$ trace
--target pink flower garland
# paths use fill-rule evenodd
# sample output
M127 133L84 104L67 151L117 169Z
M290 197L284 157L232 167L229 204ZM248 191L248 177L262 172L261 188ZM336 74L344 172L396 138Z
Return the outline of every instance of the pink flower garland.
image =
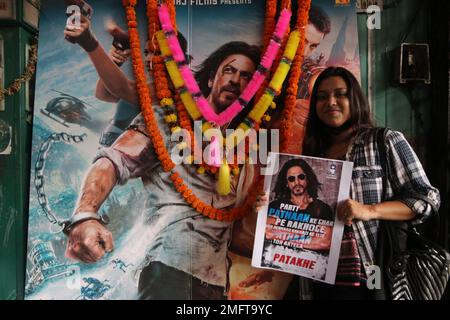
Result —
M206 99L202 94L194 77L186 62L184 54L181 48L172 25L168 9L166 5L162 4L159 7L159 15L162 28L166 34L169 46L172 52L173 57L179 66L179 70L183 78L186 87L193 97L197 104L199 111L206 120L217 124L221 126L229 122L245 107L242 103L249 102L253 97L263 82L267 74L271 67L279 49L281 41L284 37L291 17L291 12L286 9L282 10L269 45L261 60L260 65L247 86L241 94L241 96L237 99L224 111L218 115L214 111Z

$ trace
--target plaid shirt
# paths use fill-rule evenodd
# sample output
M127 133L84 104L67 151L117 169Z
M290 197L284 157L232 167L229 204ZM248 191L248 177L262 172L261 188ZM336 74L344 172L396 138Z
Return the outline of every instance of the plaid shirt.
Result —
M388 129L385 138L386 154L389 171L387 175L386 199L398 200L410 207L417 215L411 224L419 224L438 210L440 203L439 191L431 186L420 162L413 150L404 137L402 133ZM364 133L357 136L346 156L347 160L354 163L350 194L352 199L367 205L383 202L383 172L377 148L376 138L374 134L364 140ZM375 251L377 246L378 220L357 221L352 224L358 245L359 252L366 274L370 274L367 269L374 264Z
M431 185L416 154L400 132L388 130L385 137L386 154L389 171L387 175L386 198L403 202L418 215L411 223L417 225L438 211L440 203L439 191ZM346 155L346 160L354 162L350 195L352 199L367 205L383 202L383 171L378 152L375 134L370 134L371 131L358 134ZM354 221L352 225L358 245L358 250L366 275L370 273L369 268L376 263L374 259L377 242L379 220L370 221ZM311 281L305 278L300 277L300 298L307 300L312 298L311 291Z

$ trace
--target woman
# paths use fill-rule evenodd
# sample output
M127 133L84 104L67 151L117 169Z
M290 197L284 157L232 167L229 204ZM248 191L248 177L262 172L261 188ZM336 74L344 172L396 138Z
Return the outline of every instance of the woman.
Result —
M382 198L383 188L382 177L383 171L380 163L372 117L368 103L357 80L348 70L340 67L331 67L324 70L316 81L311 95L309 121L307 125L303 149L305 155L350 161L354 163L353 174L349 199L339 205L337 209L338 218L345 222L345 227L335 286L313 282L313 299L370 299L372 293L367 287L365 281L370 274L371 266L375 265L374 256L376 249L379 220L408 221L413 224L418 224L433 214L439 207L439 191L431 186L416 155L402 134L388 129L385 137L386 161L390 169L387 179L386 198L395 200L386 201Z
M369 106L358 82L348 70L340 67L329 67L320 74L316 81L311 95L309 120L307 125L303 148L303 155L351 161L354 165L349 199L339 205L337 209L338 218L345 222L345 226L335 286L329 285L319 282L307 282L303 277L301 283L301 298L324 299L370 299L374 296L372 291L367 288L366 280L376 262L374 259L377 243L379 220L408 221L413 224L417 224L434 214L440 203L438 190L431 186L417 157L402 134L388 129L385 138L386 160L390 168L386 189L386 199L396 199L389 201L382 199L383 190L382 169L377 148L374 126ZM255 205L257 211L267 202L267 195L261 195Z

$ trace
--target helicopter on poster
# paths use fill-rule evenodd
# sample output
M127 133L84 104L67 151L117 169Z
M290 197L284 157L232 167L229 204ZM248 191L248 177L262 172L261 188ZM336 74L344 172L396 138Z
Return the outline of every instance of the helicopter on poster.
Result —
M87 111L87 107L96 108L87 102L83 101L76 97L66 93L55 90L51 90L60 94L60 96L53 98L47 103L46 107L40 109L41 113L45 115L51 119L61 124L66 127L70 127L70 124L77 124L85 127L91 122L92 118Z

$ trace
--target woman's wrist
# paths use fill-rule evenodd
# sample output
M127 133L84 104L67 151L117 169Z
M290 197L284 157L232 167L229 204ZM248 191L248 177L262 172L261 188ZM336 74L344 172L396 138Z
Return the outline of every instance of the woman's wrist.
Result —
M380 218L380 214L378 210L377 209L377 204L371 204L373 205L368 205L369 219L370 220L379 220Z
M368 211L371 219L382 220L407 221L415 218L416 214L405 204L400 201L396 200L394 201L390 201L382 202L377 204L369 205Z

